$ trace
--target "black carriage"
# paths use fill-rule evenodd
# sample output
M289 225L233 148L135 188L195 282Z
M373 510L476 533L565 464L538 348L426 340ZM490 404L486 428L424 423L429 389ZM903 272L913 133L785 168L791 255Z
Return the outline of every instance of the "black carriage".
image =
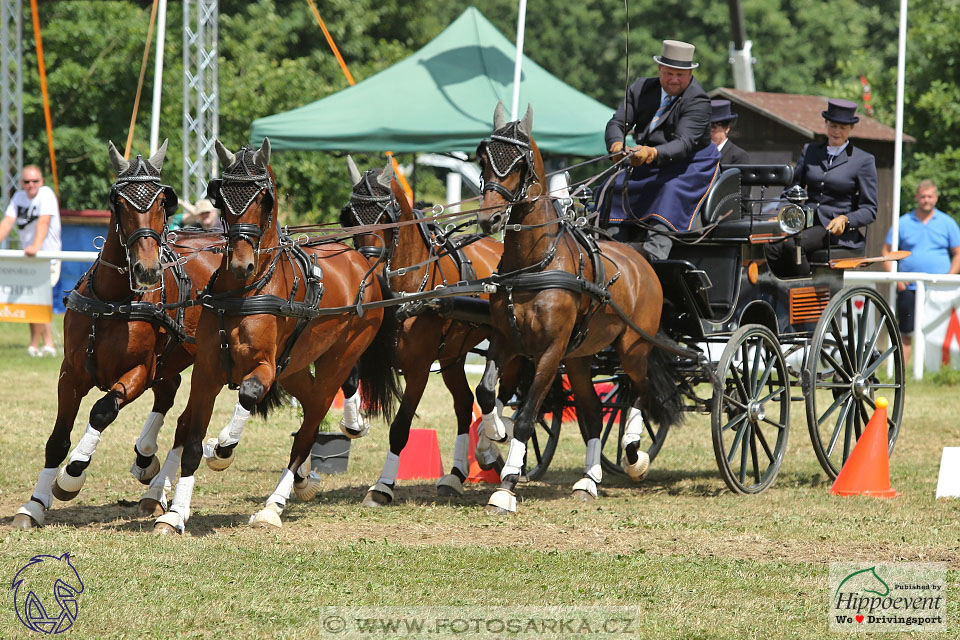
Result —
M843 270L867 261L834 249L810 255L812 275L785 279L773 274L764 257L764 245L798 232L813 222L802 190L767 196L775 188L790 185L793 171L789 165L727 166L717 179L699 211L697 229L676 238L669 259L652 262L665 292L661 329L672 340L698 357L677 358L686 379L687 410L710 414L715 455L723 480L734 493L760 493L773 484L786 451L792 401L803 401L809 434L818 460L829 478L835 478L873 412L877 394L888 397L888 442L892 454L903 413L905 372L899 328L887 303L875 289L843 286ZM622 438L632 397L629 380L610 350L595 356L594 379L603 402L602 465L607 472L622 473ZM527 478L536 480L545 472L556 448L564 409L574 406L559 374L528 449ZM652 462L662 446L669 429L647 424L644 446ZM743 188L753 189L760 196L741 200Z

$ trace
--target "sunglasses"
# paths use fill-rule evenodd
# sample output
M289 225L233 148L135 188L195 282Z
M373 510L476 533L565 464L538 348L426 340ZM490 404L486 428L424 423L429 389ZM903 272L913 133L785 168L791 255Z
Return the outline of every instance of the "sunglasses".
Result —
M30 180L26 180L26 179L22 181L24 185L25 184L31 184L38 183L41 181L38 179Z

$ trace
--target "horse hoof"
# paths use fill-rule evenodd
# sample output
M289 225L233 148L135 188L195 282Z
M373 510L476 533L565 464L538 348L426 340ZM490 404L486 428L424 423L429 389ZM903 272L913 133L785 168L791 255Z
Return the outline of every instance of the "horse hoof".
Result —
M572 492L572 497L577 500L584 502L592 502L598 499L589 493L589 492L581 489L577 489Z
M154 534L161 536L171 536L180 535L180 532L176 528L169 524L162 522L157 522L154 527Z
M294 482L294 492L298 499L306 502L311 500L321 491L321 483L316 479L310 476L300 482Z
M204 444L204 454L210 453L204 456L208 467L214 471L222 471L228 468L234 462L234 448L229 449L229 456L225 457L221 457L218 452L219 450L217 438L211 438Z
M625 450L624 468L627 474L633 481L638 482L644 480L648 473L650 468L650 458L646 451L637 449L636 454L637 458L636 462L631 463L629 452Z
M79 493L85 482L85 471L81 472L80 476L75 477L69 474L65 467L60 469L52 488L52 493L58 500L65 501L69 501L75 498Z
M392 501L392 497L379 491L373 490L369 490L362 502L362 506L374 508L389 506Z
M282 523L277 509L273 504L269 504L264 508L251 517L250 525L255 528L271 528L278 529L282 527Z
M14 516L12 524L13 529L17 529L26 530L38 528L41 526L28 514L19 513Z
M513 515L516 513L500 507L491 505L487 505L485 508L486 513L491 516L496 516Z
M453 474L447 474L438 481L436 486L438 495L444 497L456 498L463 495L464 491L463 487L463 483L457 475Z
M130 474L142 484L149 485L160 469L160 464L156 455L151 456L151 462L144 468L137 465L135 461L131 467Z
M140 500L138 506L138 512L141 517L158 517L164 514L165 511L162 505L159 501L145 498Z

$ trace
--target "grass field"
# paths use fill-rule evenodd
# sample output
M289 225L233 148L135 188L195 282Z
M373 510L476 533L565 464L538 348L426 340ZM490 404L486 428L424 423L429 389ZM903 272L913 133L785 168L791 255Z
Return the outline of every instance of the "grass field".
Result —
M55 502L44 529L24 532L10 529L13 513L29 496L42 465L44 445L55 418L58 361L26 356L27 326L0 323L0 521L0 577L9 581L32 555L70 553L85 585L75 626L64 634L80 638L340 638L326 627L325 606L349 613L369 606L399 613L418 606L458 607L477 618L491 617L503 607L524 607L526 612L623 607L633 619L632 633L602 636L644 638L827 638L830 562L947 562L947 631L921 637L958 637L959 502L934 498L942 446L960 445L957 388L911 382L900 439L891 462L892 484L904 495L890 500L834 497L811 449L800 403L794 403L788 453L775 486L761 496L739 497L726 491L715 465L707 416L694 416L671 432L647 480L639 486L608 474L596 503L573 502L568 491L583 470L583 447L575 425L568 425L545 481L520 486L519 513L512 517L490 517L482 510L491 487L471 484L462 500L438 500L431 481L400 482L394 507L372 511L358 505L367 487L377 479L386 448L387 425L376 424L369 437L353 442L348 473L326 477L323 492L308 505L291 499L278 532L249 529L247 521L273 489L289 453L290 433L299 426L295 407L249 424L233 467L219 475L200 465L187 536L174 539L152 536L152 521L136 518L136 503L144 488L128 475L133 444L151 404L146 397L124 410L107 432L89 469L86 487L72 503ZM437 376L431 382L416 426L438 429L445 465L449 465L453 442L452 405ZM0 639L34 635L17 621L10 590L0 618ZM175 418L186 403L188 380L161 434L161 452L171 443ZM213 433L227 420L237 396L226 390L218 400ZM85 399L74 432L75 441L99 392ZM587 637L579 634L540 632L523 638ZM447 637L436 632L403 637ZM478 637L468 631L451 637Z

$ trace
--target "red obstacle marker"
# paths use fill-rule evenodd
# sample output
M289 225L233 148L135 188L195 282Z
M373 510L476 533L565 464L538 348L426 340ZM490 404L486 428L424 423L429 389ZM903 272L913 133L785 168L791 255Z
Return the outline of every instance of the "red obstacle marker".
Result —
M402 451L399 458L398 479L436 479L444 475L437 435L436 431L431 429L411 429L407 444Z
M844 496L857 495L866 495L881 498L890 498L901 494L891 488L889 470L887 412L888 400L879 396L876 401L876 410L837 477L831 489L831 494Z
M474 483L480 483L499 484L501 480L499 475L495 469L483 470L476 461L475 456L475 450L478 439L478 431L481 420L478 407L475 411L476 418L470 426L468 455L469 469L467 481Z
M342 411L344 407L344 402L345 398L342 390L338 390L333 402L332 408Z

